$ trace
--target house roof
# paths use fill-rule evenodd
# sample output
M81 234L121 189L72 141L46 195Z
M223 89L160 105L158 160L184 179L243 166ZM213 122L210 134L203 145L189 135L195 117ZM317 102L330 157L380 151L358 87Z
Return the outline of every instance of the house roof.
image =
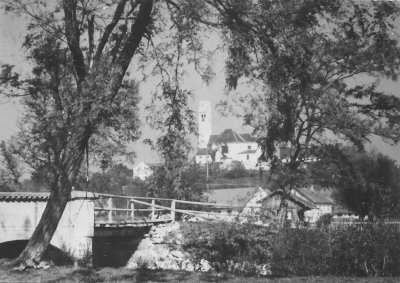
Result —
M316 204L333 204L335 203L332 197L332 191L328 189L318 188L314 188L314 186L310 187L298 188L295 190L300 193L302 195L307 198L311 201Z
M292 193L293 194L290 194L289 198L296 202L300 203L305 206L311 209L316 207L314 203L313 202L309 200ZM259 201L259 202L263 202L265 199L270 198L278 194L282 194L282 189L281 191L280 189L273 192L264 198Z
M50 192L0 192L0 201L11 202L16 202L37 201L48 201L50 194ZM79 191L75 191L75 190L71 192L71 200L85 198L90 198L88 199L96 198L96 196L93 192Z
M235 143L242 143L253 142L254 140L251 136L250 134L239 134L234 131L231 129L225 129L221 134L217 135L212 135L210 136L208 144L214 144Z
M200 156L203 155L210 155L210 153L209 153L207 148L199 148L197 151L196 155Z
M223 204L234 205L239 206L243 206L250 201L258 190L258 187L251 187L249 188L243 188L221 189L216 189L205 192L205 194L208 198L208 201Z
M301 203L306 206L312 208L316 208L316 205L323 204L332 205L332 213L337 214L341 213L342 214L352 213L354 214L355 212L343 205L335 201L332 196L333 192L331 189L321 188L317 186L313 186L306 188L296 188L294 193L290 194L290 198ZM277 194L281 194L283 192L280 190L276 190L267 196L266 198L269 198ZM262 202L265 198L259 201Z

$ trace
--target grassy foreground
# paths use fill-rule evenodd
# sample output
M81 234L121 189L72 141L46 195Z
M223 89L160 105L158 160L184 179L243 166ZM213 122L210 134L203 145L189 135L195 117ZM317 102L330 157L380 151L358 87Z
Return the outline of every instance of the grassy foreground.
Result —
M281 283L308 282L312 283L323 282L333 283L346 282L400 282L400 278L366 278L344 277L305 277L283 278L266 278L244 277L236 276L229 274L207 273L196 272L174 271L132 270L124 268L115 269L111 268L91 269L85 268L63 267L52 267L46 270L41 269L37 270L30 270L22 272L10 270L4 266L0 266L0 282L235 282L258 283L262 282Z

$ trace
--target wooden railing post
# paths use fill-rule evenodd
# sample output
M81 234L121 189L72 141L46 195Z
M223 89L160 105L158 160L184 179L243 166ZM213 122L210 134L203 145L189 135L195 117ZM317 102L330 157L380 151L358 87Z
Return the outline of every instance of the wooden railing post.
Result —
M151 218L153 221L156 217L155 216L155 199L153 199L151 203L152 207L151 205Z
M134 203L132 202L130 202L131 215L131 219L133 222L134 218Z
M108 198L107 205L108 203L108 222L112 222L112 198Z
M171 220L174 221L175 221L176 213L175 208L176 210L176 201L174 200L172 200L171 205Z

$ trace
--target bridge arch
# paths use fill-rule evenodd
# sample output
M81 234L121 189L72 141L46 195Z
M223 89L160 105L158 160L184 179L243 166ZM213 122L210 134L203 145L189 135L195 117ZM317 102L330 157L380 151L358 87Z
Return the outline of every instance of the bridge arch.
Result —
M22 251L28 243L29 239L18 239L20 240L15 240L3 242L0 243L0 258L12 259L17 257ZM43 260L48 261L52 261L56 265L73 265L73 259L71 255L59 248L52 245L49 245L44 254Z

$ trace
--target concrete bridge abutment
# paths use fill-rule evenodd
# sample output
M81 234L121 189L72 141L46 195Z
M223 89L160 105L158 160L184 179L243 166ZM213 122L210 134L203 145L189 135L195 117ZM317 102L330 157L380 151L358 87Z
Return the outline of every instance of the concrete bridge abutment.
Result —
M51 241L51 245L58 248L67 254L73 257L74 260L80 260L92 253L94 230L94 201L95 197L93 193L78 191L73 191L56 231ZM42 215L49 197L49 193L24 193L0 193L0 243L22 240L29 240Z

